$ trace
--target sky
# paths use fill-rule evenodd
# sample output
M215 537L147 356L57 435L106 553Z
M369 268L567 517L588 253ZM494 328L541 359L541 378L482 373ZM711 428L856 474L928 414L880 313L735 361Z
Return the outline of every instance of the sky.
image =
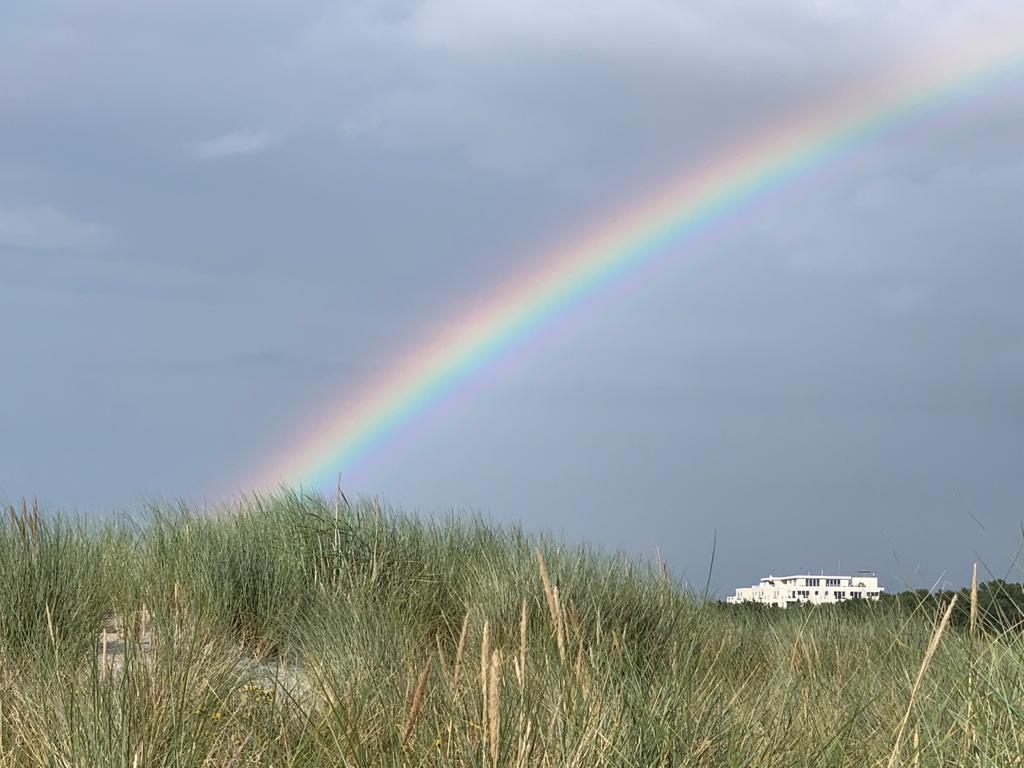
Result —
M334 404L415 354L416 342L443 331L558 243L613 217L659 184L749 136L928 57L952 56L1008 25L1013 3L996 1L670 0L466 0L251 3L238 1L14 0L0 12L0 499L37 495L46 507L88 514L137 509L149 499L183 499L202 507L250 489L238 485L277 448L295 441ZM650 275L609 285L378 445L365 463L342 479L348 495L376 495L415 515L472 514L647 559L658 550L678 578L703 585L715 542L714 587L719 594L773 572L874 569L891 588L964 583L977 559L984 576L1024 578L1013 564L1024 539L1024 303L1018 298L1024 281L1024 71L995 86L895 127L717 222L708 236L667 244Z

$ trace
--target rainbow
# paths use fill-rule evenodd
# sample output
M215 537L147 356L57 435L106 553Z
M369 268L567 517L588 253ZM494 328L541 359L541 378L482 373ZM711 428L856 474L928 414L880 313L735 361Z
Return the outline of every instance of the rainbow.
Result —
M846 98L817 107L712 158L698 168L688 169L650 196L597 226L543 253L535 270L507 282L449 329L414 346L399 365L324 409L294 444L287 446L240 488L266 491L285 484L311 489L333 489L337 475L350 472L382 444L439 403L456 388L484 370L558 316L650 260L660 247L692 235L704 224L741 208L745 203L899 123L943 107L1019 74L1024 60L1024 46L1017 39L1000 46L990 40L978 51L942 48L941 63L888 75Z

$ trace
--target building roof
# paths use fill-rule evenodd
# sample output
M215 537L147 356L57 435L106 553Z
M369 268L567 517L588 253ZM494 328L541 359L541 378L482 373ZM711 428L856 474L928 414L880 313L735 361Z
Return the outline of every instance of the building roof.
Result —
M770 574L766 577L762 577L760 581L771 580L778 580L802 578L829 578L850 579L858 577L867 578L877 578L876 573L869 571L858 571L853 574L817 573L800 573L796 574L775 576Z

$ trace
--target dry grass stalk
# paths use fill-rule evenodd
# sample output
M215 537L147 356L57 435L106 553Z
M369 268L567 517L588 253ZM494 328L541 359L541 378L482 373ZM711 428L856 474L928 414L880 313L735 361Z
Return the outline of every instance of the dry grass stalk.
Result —
M490 631L489 622L485 620L483 630L481 644L481 660L480 673L482 700L482 714L481 723L487 723L488 707L487 699L488 693L488 683L490 664Z
M663 582L667 584L671 582L671 573L667 564L660 553L660 548L656 546L655 549L656 561L659 574Z
M419 675L415 689L412 698L409 712L404 730L402 742L403 746L407 745L412 734L419 716L426 697L429 675L430 663L429 658Z
M48 602L45 606L45 613L48 632L54 652L56 653L58 644L55 629L52 618L52 613Z
M38 537L39 526L38 523L38 502L36 497L33 497L32 508L32 513L29 519L29 526L31 537L35 541Z
M912 689L907 708L898 728L894 745L887 766L891 768L896 764L902 744L902 739L912 711L914 703L924 676L938 647L940 641L949 621L953 609L958 597L954 595L947 608L938 626L931 637Z
M174 603L174 620L172 640L176 648L179 642L180 630L183 621L183 613L180 594L180 584L175 580L173 597Z
M460 674L465 645L468 633L469 617L468 611L464 618L458 642L452 674L453 685L457 688Z
M971 601L970 608L970 633L972 637L976 635L976 631L978 612L978 595L977 572L977 563L975 562L972 569L971 593L970 594Z
M542 554L538 548L536 552L540 575L555 634L560 657L564 662L565 658L565 619L559 597L558 588L552 584Z
M524 597L521 607L520 628L520 644L518 664L516 671L517 678L520 689L524 688L525 680L525 671L527 640L528 621L527 602Z
M558 588L556 585L553 589L553 603L555 607L555 625L556 641L560 657L564 663L566 657L565 646L565 620L560 601Z
M975 748L976 734L973 722L974 674L973 676L974 667L973 662L967 678L967 709L965 727L967 734L967 748L972 753ZM977 634L978 602L977 563L975 562L972 567L970 618L970 635L973 639Z
M499 650L494 650L491 655L488 679L487 696L487 710L488 740L492 765L496 767L498 763L500 740L500 703L502 676L501 656Z
M27 517L26 501L23 497L21 507L21 513L18 517L17 522L20 538L24 544L26 537L26 532L25 521Z
M334 503L334 517L333 548L332 557L335 562L334 569L337 571L337 560L340 556L341 549L340 534L340 518L341 506L343 502L347 511L349 507L348 501L342 490L341 483L341 474L339 473L337 479L336 491ZM333 577L337 578L337 572Z
M553 736L558 734L558 726L562 719L563 710L561 706L551 706L551 715L548 721L546 729L546 734Z
M532 721L528 719L520 732L518 747L517 768L525 768L531 751L531 743L530 739L532 728Z
M343 504L347 511L350 506L349 501L343 492L341 482L341 473L337 474L335 501L335 519L338 520L341 505Z
M965 747L966 754L963 756L963 760L966 765L968 755L973 755L977 753L977 737L976 730L974 726L973 707L973 679L970 675L968 679L967 704L967 710L965 726L967 733L967 739Z
M554 593L554 589L548 574L543 556L539 549L536 549L536 556L538 563L540 575L547 603L553 624L556 622L557 606Z
M439 634L435 636L436 646L440 669L443 677L450 690L452 687L451 671L448 666L442 646L440 635Z

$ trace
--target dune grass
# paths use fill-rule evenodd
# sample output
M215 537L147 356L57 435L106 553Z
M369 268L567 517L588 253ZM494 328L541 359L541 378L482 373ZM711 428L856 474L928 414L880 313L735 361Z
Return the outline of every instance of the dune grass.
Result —
M1018 634L965 629L940 622L942 609L910 611L896 604L783 611L732 609L682 592L660 569L468 519L430 521L406 517L369 502L352 505L283 493L212 515L155 507L140 522L87 526L13 509L0 528L0 766L13 766L914 766L1019 766L1024 748L1024 642Z

